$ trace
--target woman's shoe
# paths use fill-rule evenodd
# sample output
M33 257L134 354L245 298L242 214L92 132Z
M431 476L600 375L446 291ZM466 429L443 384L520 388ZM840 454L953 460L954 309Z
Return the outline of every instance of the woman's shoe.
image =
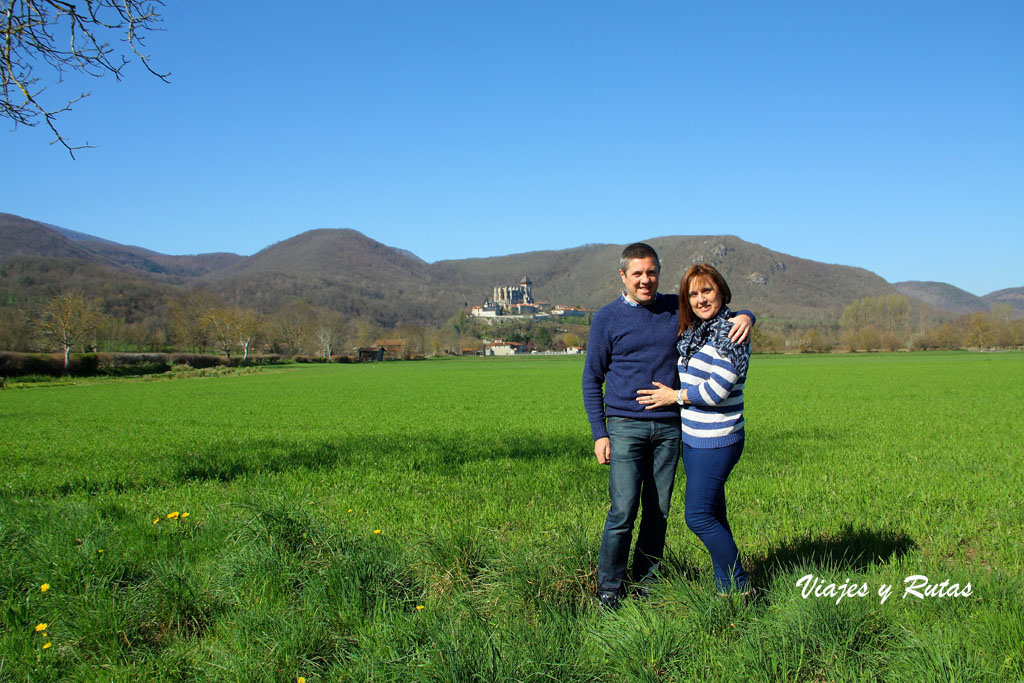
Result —
M741 599L744 606L751 604L756 599L758 592L756 588L750 588L742 592L722 593L720 592L716 594L716 599L722 601L731 601L737 598Z

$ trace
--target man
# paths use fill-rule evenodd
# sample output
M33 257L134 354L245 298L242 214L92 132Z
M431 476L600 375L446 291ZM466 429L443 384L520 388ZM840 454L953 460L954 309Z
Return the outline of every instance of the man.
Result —
M637 390L651 388L653 380L679 389L676 342L679 334L678 295L658 294L660 262L653 248L641 242L627 246L621 254L619 274L625 289L619 298L598 311L591 324L582 383L584 403L591 426L596 460L603 465L609 465L609 490L611 505L604 528L598 566L598 598L605 607L616 608L624 589L633 525L642 507L642 512L629 580L640 585L652 581L663 553L669 508L681 443L680 411L676 405L648 410L637 401ZM745 339L753 322L753 314L742 310L735 318L730 336L736 343Z

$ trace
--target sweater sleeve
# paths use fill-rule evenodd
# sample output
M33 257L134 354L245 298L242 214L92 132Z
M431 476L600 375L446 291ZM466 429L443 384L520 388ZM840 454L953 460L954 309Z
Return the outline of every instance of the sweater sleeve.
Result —
M610 362L611 347L608 337L608 329L603 317L599 315L593 319L588 339L586 357L582 380L582 389L584 405L595 441L608 436L605 420L603 385Z
M699 355L690 360L690 364L708 373L709 377L704 381L688 387L686 391L686 396L689 403L699 406L716 406L730 395L735 385L740 378L733 363L726 357L719 354L711 345L703 347ZM745 353L749 357L749 344L744 344Z

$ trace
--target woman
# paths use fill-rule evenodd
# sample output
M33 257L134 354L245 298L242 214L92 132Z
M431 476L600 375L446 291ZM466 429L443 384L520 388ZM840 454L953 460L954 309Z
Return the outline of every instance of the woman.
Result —
M680 338L677 345L680 355L678 363L681 389L677 391L658 382L653 383L658 389L638 390L638 401L650 409L674 403L681 404L683 461L686 477L685 519L688 526L703 542L712 557L716 588L722 594L739 593L748 597L747 576L741 563L726 515L725 482L742 453L744 441L743 392L750 355L749 340L738 345L729 340L731 292L722 275L711 265L700 263L689 268L682 278L679 291Z

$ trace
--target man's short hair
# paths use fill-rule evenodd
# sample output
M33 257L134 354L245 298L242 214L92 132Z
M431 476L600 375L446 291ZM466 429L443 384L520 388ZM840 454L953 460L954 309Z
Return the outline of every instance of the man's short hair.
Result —
M657 265L660 272L660 260L655 250L646 243L638 242L629 245L623 250L620 260L620 269L623 273L627 272L628 267L631 260L638 259L652 258Z

